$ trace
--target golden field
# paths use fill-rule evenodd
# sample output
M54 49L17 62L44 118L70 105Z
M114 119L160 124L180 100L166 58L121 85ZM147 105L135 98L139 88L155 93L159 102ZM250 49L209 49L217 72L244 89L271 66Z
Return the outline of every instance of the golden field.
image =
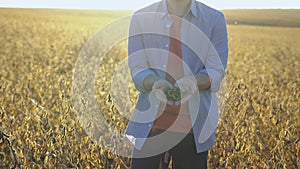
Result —
M1 8L0 13L0 116L0 168L105 168L128 168L130 159L114 155L108 152L89 137L83 129L77 118L72 100L72 88L74 68L80 51L89 38L102 27L118 18L130 15L132 11L97 11L45 9L9 9ZM209 154L209 168L300 168L300 91L300 10L293 10L251 11L249 16L242 10L224 11L228 21L229 43L230 49L225 88L223 109L220 113L220 118L215 145ZM116 102L110 90L113 70L118 67L118 63L127 57L126 41L117 45L108 52L102 60L102 65L97 70L95 86L98 106L108 124L123 133L127 121L120 117L121 111L113 104ZM131 83L129 89L131 97L130 102L134 105L136 93ZM271 18L277 18L280 22ZM122 103L126 101L116 100ZM113 145L114 140L110 138Z

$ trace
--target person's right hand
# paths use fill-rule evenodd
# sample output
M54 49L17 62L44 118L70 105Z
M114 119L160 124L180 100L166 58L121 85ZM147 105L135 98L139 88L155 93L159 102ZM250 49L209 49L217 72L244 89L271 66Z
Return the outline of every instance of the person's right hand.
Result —
M166 80L164 79L160 79L158 80L154 83L152 87L152 91L155 92L156 97L162 102L165 103L167 103L167 99L165 93L166 90L170 87L172 87L172 84Z
M159 89L165 91L167 88L172 87L172 84L166 80L164 79L160 79L155 82L154 83L152 87L152 91L154 89Z

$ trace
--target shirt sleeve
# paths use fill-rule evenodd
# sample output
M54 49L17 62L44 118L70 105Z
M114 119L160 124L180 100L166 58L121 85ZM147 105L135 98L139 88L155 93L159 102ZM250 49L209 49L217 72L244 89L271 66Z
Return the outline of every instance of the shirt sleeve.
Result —
M131 76L137 90L143 92L147 91L144 86L144 80L147 76L151 74L155 74L155 72L149 68L149 63L146 50L144 46L143 39L142 29L139 20L142 18L135 14L131 18L128 41L128 65L130 70Z
M217 18L213 28L211 39L211 45L209 45L209 47L205 64L205 68L199 71L198 73L207 73L211 81L211 86L209 90L212 92L217 92L220 88L221 83L225 75L225 70L227 66L228 54L228 41L227 34L226 21L224 15L220 12Z
M213 30L212 37L211 41L213 45L219 56L220 60L222 63L224 70L225 70L227 66L228 54L228 36L226 24L226 20L224 14L220 12L219 14Z

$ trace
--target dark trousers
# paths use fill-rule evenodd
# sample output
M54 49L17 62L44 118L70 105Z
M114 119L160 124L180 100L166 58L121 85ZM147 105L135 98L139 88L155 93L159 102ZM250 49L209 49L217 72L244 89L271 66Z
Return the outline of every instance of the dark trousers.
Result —
M172 158L173 168L174 169L206 169L207 165L208 151L200 153L196 153L196 148L193 136L193 134L188 134L175 146L169 150L168 151L168 152ZM166 168L167 164L163 163L169 159L165 159L165 152L160 154L149 157L141 158L132 158L131 165L131 169L159 169L161 165L165 165ZM134 150L136 151L132 153L139 153L138 150Z

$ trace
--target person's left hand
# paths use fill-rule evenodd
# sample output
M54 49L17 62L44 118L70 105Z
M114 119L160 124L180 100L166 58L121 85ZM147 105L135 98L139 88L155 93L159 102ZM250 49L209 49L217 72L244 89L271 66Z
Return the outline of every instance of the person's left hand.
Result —
M175 86L179 88L181 92L181 94L183 97L190 96L194 94L198 89L197 84L197 82L194 76L187 76L182 78L177 81L176 80ZM183 95L184 93L184 96Z
M172 84L168 82L168 81L164 79L159 79L161 80L158 80L154 83L152 87L152 91L154 92L156 96L161 102L165 104L167 103L167 99L165 93L166 89L172 86Z

